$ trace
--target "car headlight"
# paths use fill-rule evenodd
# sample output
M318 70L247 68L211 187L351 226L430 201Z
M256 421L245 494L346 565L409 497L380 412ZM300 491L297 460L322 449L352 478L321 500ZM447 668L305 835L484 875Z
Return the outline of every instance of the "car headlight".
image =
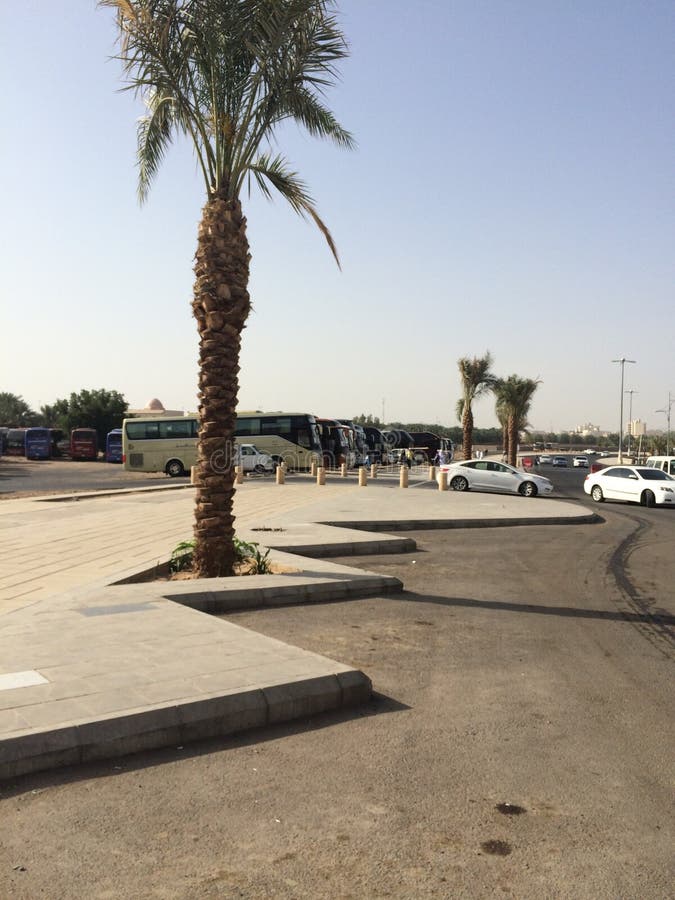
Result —
M670 493L674 493L673 489L669 487L663 486L659 488L661 489L659 490Z

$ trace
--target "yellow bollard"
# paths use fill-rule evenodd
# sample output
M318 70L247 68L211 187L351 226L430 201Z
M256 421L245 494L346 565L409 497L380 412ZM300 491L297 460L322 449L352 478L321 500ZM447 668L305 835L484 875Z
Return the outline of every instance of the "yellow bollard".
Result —
M377 476L377 466L376 464L372 464L370 468L370 474L371 478L376 478Z
M429 466L428 480L431 481L435 481L436 479L436 468L433 464Z
M285 483L285 469L283 464L279 464L276 469L276 483L281 485Z
M316 477L318 465L316 461L315 460L311 462L310 471L310 473L311 477Z
M409 476L408 467L405 465L400 467L400 488L408 488L408 484Z
M367 486L367 475L365 467L361 466L359 470L358 480L359 486Z
M439 491L448 491L448 476L447 472L443 471L439 473L438 483L438 487Z
M191 466L190 475L190 482L193 486L196 482L196 477L197 467L195 466Z
M244 473L243 466L235 466L235 484L239 484L243 483L244 479Z
M317 485L325 485L326 481L326 469L323 467L319 467L317 474L317 479L316 481Z
M347 469L347 464L343 462L341 465L341 469L340 471L341 477L345 478L348 474Z

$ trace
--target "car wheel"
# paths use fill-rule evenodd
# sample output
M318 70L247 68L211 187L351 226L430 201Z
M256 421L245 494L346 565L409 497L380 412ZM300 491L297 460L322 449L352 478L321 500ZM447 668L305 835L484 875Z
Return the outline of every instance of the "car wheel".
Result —
M519 492L522 496L529 497L537 497L538 490L535 484L531 482L525 482L519 486Z
M171 477L179 477L184 475L184 468L180 460L170 460L167 464L165 469L166 473Z
M261 464L256 464L254 468L254 471L259 474L263 474L266 471L264 466Z
M465 477L461 476L457 476L452 479L450 487L456 491L468 491L469 487L468 481Z
M594 485L591 491L591 495L592 499L596 502L603 502L604 498L602 490L599 485Z
M655 497L654 493L650 490L646 490L643 494L641 499L644 506L650 508L654 507L656 504Z

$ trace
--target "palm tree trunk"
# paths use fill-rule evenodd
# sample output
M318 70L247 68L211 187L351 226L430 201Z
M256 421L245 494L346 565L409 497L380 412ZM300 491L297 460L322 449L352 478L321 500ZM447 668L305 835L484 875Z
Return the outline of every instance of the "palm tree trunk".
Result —
M247 289L250 257L244 218L239 201L216 197L208 200L202 212L194 270L196 275L192 305L199 335L199 408L200 428L196 472L195 549L193 567L197 577L215 577L232 574L234 559L234 519L233 510L234 488L233 454L238 390L238 378L241 335L250 310L250 301Z
M509 457L509 442L508 421L504 421L502 425L503 456L503 459L508 461Z
M514 416L510 416L508 426L508 442L509 448L507 461L511 466L517 466L518 436L517 420Z
M463 456L465 460L471 459L472 453L473 427L474 423L472 411L470 404L465 403L462 419L463 437Z

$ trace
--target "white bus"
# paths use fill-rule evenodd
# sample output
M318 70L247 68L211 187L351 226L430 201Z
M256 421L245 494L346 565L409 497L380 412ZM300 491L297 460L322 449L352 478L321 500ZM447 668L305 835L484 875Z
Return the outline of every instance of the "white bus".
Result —
M307 413L269 412L237 412L235 435L238 442L252 442L261 452L270 455L276 464L285 463L289 470L309 470L312 462L321 463L322 451L319 433L315 416Z
M196 464L199 424L198 417L176 417L126 418L123 423L123 467L131 471L164 472L173 477L184 475ZM276 464L284 462L289 470L308 470L312 462L321 460L321 447L315 416L301 413L268 413L256 412L237 414L235 436L236 444L254 444L258 451L269 455Z
M196 464L199 423L197 418L184 416L174 418L160 417L124 419L122 430L122 459L124 469L132 471L164 472L174 478L189 473L191 467Z

